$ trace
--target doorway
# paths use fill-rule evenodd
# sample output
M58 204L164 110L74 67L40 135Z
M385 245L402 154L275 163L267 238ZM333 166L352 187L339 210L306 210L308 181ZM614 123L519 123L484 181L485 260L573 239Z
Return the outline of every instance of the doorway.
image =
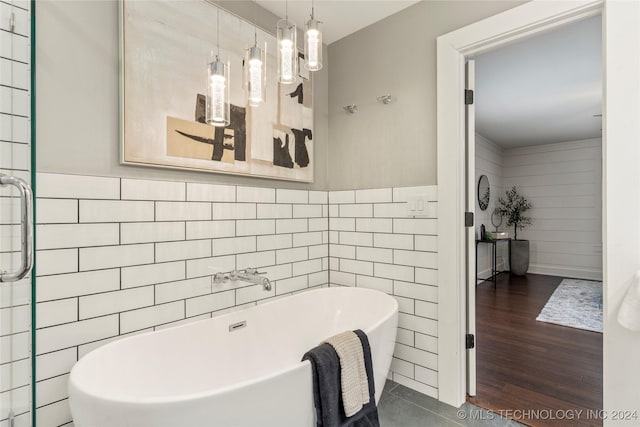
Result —
M469 291L474 292L476 326L477 388L469 381L469 401L532 425L554 424L544 419L544 411L559 411L568 417L593 411L593 417L574 420L576 424L598 425L597 415L602 409L602 140L601 16L594 16L473 57L475 77L474 109L475 135L469 135L475 149L467 149L471 167L468 171L475 215L475 244L468 245L470 258L476 255L476 276ZM526 207L520 215L517 206Z
M630 101L628 94L640 91L637 76L640 72L640 28L638 24L640 4L633 2L610 2L592 1L576 3L533 1L477 23L459 29L438 38L437 67L438 110L437 129L439 210L447 213L438 224L439 244L439 280L449 285L439 287L439 383L444 385L439 389L439 400L459 407L466 399L466 356L464 335L466 331L464 200L464 109L461 102L463 98L465 56L475 54L551 28L603 13L603 77L605 90L603 96L603 182L604 204L603 208L604 308L604 374L604 410L636 405L634 394L637 369L630 358L640 347L635 335L616 321L618 309L640 266L640 244L627 236L640 234L640 193L620 190L640 178L637 162L640 150L636 142L640 136L640 125L636 119L640 112L640 104Z
M636 78L640 71L640 2L599 1L574 3L534 1L437 38L438 109L437 130L439 211L448 212L438 223L439 280L448 285L439 287L439 385L439 399L459 407L466 399L465 302L464 185L464 110L462 105L465 55L475 53L551 27L603 13L603 160L603 238L604 280L603 387L605 411L637 406L637 375L639 371L632 357L640 350L640 342L635 334L617 321L618 309L640 266L640 243L628 237L640 235L640 192L623 190L632 182L640 182L640 172L636 165L640 154L640 123L636 120L640 113L640 105L635 97L630 102L629 93L640 93L640 81Z

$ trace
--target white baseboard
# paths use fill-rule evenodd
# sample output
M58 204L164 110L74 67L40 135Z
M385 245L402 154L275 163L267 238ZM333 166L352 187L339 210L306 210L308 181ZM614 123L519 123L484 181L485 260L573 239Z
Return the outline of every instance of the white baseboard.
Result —
M561 277L602 281L603 274L602 271L597 270L585 269L565 268L554 266L530 264L528 272L534 274L548 275ZM482 278L488 278L491 274L491 266L477 272L477 283L483 282ZM504 262L502 262L497 265L497 271L502 271L507 269Z
M555 276L571 278L602 281L603 275L602 270L588 269L565 268L556 266L542 265L530 264L528 271L529 273Z

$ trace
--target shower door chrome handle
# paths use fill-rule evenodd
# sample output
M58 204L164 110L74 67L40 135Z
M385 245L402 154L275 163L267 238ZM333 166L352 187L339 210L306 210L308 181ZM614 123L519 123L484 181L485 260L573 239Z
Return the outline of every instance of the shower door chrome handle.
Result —
M32 229L33 219L33 193L28 183L19 178L0 174L0 186L4 187L8 185L14 186L19 190L21 202L21 212L20 216L21 222L21 260L19 268L14 272L0 272L0 282L13 282L21 279L29 273L33 265L33 233Z

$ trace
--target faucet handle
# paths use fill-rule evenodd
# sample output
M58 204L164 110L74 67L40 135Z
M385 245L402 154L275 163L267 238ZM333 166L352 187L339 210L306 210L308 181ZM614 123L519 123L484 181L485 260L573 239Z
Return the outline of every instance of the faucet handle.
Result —
M262 286L265 291L269 291L273 288L272 287L270 280L268 278L264 277L261 282Z
M265 274L265 272L259 272L257 268L247 268L243 271L247 274L250 275L256 275Z

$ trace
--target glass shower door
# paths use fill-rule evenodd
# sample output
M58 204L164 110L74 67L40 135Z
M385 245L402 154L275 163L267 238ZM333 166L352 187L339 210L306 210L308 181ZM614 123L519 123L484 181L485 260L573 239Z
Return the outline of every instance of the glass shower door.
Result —
M9 426L30 425L32 360L31 355L31 298L32 280L29 274L32 263L32 193L27 181L12 175L1 175L9 171L3 168L0 174L0 201L2 205L0 219L0 395L0 424Z
M32 367L33 361L31 349L32 337L32 280L30 272L33 259L32 237L33 233L31 178L31 79L31 27L30 2L22 0L0 0L0 427L31 426Z

